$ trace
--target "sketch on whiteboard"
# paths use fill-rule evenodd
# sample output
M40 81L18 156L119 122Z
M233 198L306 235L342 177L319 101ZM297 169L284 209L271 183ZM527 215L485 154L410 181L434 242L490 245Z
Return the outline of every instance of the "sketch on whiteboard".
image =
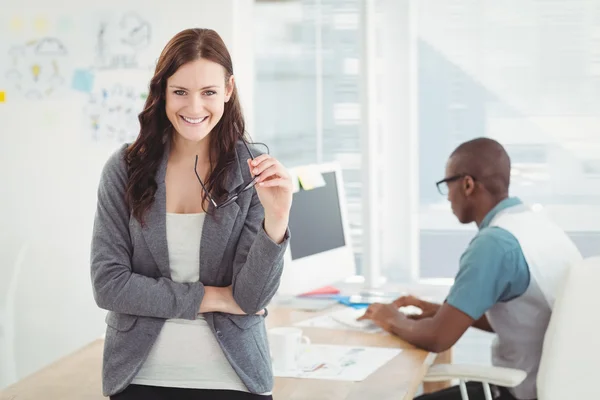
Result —
M19 93L30 99L44 99L56 93L65 83L63 66L68 52L65 46L59 39L52 37L45 37L41 39L28 41L24 44L11 47L8 52L8 67L5 73L5 77L9 84Z
M141 66L138 57L140 51L149 46L151 39L151 27L149 23L137 14L133 12L129 12L116 19L101 21L97 34L95 67L102 69L137 68Z
M134 140L137 136L139 132L138 114L142 111L147 94L132 86L119 83L115 83L112 85L98 88L90 94L88 103L84 108L85 120L93 141L110 141L118 143L128 142Z

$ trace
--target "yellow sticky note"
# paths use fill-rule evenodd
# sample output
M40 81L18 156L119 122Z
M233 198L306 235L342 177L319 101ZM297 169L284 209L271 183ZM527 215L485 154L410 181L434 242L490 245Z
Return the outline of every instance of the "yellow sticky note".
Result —
M40 17L35 19L34 24L35 30L39 33L44 33L47 31L48 27L48 21L44 18Z
M322 175L316 166L306 166L298 169L298 176L300 184L304 190L310 190L321 187L325 186L325 182Z
M300 187L299 178L297 172L293 169L289 171L291 176L292 181L292 185L293 193L296 193L300 191Z
M5 93L4 91L0 91L0 103L6 102L5 101Z
M13 17L15 18L12 18L9 24L11 30L14 31L18 31L22 30L24 24L22 19L18 17Z
M58 121L57 114L58 113L53 110L48 110L43 113L42 114L42 122L47 125L55 125Z

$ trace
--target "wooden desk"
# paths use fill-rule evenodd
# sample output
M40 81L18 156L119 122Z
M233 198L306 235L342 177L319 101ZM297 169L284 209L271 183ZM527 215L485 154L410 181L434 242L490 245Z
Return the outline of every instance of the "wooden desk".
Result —
M361 333L352 331L305 328L304 333L315 343L344 344L403 348L401 353L362 382L352 382L282 378L275 378L274 399L279 400L309 399L313 400L336 399L360 400L367 399L412 399L436 355L416 349L397 338L390 335ZM101 365L103 342L100 338L72 354L25 378L0 393L0 400L99 400L104 398L101 393ZM318 314L274 307L267 318L268 327L288 325Z
M430 365L434 362L436 355L422 350L417 349L396 337L386 334L373 334L354 331L311 328L302 328L305 335L309 337L313 343L348 345L357 345L398 348L404 349L401 353L362 382L356 382L283 378L275 378L274 399L297 400L353 399L352 400L376 399L387 400L412 399L423 379ZM267 321L267 327L284 326L289 326L304 319L311 318L322 313L306 312L286 309L280 309L270 312ZM322 312L331 312L332 308Z

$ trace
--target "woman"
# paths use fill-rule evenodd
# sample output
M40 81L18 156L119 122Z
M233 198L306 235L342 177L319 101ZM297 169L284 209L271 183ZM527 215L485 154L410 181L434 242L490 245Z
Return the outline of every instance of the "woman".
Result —
M133 144L124 146L107 161L101 176L92 245L91 270L95 299L100 307L108 310L103 366L103 393L113 399L269 399L273 382L263 312L278 287L283 265L283 254L289 241L288 222L292 196L291 178L277 159L265 154L254 157L244 138L244 121L236 92L231 58L222 40L216 32L206 29L191 29L178 33L165 47L158 61L145 106L139 117L142 130Z

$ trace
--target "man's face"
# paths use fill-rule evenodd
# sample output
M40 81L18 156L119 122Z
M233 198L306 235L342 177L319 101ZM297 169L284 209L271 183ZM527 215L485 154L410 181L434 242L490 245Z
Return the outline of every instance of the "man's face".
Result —
M447 187L447 198L450 203L453 212L461 223L465 224L473 222L473 208L471 199L474 183L471 177L466 176L454 179L446 183ZM451 178L465 173L465 171L458 171L456 159L450 158L446 166L445 174L445 178Z

